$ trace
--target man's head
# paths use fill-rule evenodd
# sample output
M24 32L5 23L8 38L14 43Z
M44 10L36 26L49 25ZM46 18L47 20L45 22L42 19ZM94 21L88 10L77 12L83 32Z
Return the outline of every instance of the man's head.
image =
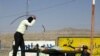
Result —
M88 49L88 46L84 45L83 44L83 49Z
M31 22L32 20L36 20L36 16L30 16L27 18L28 22L32 23Z

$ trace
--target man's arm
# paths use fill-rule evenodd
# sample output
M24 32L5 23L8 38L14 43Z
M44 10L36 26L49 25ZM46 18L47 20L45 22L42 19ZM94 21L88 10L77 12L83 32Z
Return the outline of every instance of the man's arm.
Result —
M36 20L33 19L31 23L27 21L25 23L26 25L31 26L35 23Z

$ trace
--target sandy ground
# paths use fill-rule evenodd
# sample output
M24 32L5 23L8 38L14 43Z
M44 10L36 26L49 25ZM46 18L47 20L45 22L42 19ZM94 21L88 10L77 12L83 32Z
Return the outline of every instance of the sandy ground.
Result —
M9 50L0 50L0 56L9 56Z

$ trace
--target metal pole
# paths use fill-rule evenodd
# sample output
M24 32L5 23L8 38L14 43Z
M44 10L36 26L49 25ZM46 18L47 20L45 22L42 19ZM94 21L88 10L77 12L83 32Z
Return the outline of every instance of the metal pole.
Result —
M46 26L42 25L43 31L44 33L46 31L45 27Z
M1 39L0 41L0 51L1 49Z
M26 2L26 14L28 17L29 14L29 10L28 12L29 6L28 2L29 4L28 0Z
M46 30L44 25L42 25L43 31L43 35L42 35L45 39L45 32Z
M95 0L92 0L92 10L91 23L91 35L90 39L91 37L90 46L91 51L89 52L91 52L90 56L92 56L93 52L93 44L94 32L94 27L95 15Z

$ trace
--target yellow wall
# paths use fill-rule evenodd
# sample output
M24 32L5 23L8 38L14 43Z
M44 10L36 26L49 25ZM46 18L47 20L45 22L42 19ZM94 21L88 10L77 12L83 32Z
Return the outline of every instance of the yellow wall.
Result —
M58 43L57 41L58 46L62 48L64 50L75 50L73 48L67 47L70 45L74 47L82 47L82 45L87 45L90 50L90 38L88 37L58 37ZM94 37L93 42L93 56L100 56L100 37ZM68 46L63 46L66 44ZM89 49L88 51L90 51Z

